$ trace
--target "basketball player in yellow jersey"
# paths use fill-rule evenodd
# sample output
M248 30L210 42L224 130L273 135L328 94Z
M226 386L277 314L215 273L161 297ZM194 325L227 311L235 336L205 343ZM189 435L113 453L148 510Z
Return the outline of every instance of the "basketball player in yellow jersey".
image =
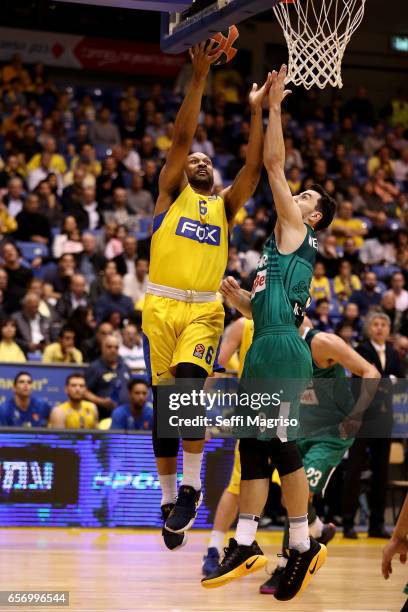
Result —
M89 401L84 400L84 396L86 389L85 377L80 373L74 373L67 376L65 387L65 392L68 398L67 401L54 407L50 415L49 426L52 427L76 429L76 428L93 429L97 427L98 419L98 413L96 405Z
M176 465L179 446L179 439L160 439L157 434L157 385L159 380L173 377L199 380L202 387L208 374L212 372L220 337L223 330L224 312L221 304L216 299L216 294L226 267L228 251L228 233L232 228L235 215L255 191L261 173L263 140L262 105L269 90L270 77L260 89L254 84L250 93L251 123L246 162L231 186L221 191L219 195L213 195L213 168L211 159L203 153L189 154L200 111L201 101L210 67L220 56L202 42L189 51L193 66L193 75L185 98L175 121L173 141L159 179L159 196L155 207L148 288L143 313L143 325L145 360L151 372L155 411L153 442L162 493L163 535L166 546L171 549L179 548L185 541L184 532L192 526L201 497L201 482L200 477L204 440L183 440L183 480L177 495Z

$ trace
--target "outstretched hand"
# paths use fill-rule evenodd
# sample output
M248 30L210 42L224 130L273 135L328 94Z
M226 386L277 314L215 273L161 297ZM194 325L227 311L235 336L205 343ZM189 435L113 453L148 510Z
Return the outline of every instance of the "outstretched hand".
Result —
M209 43L205 41L198 44L189 49L189 53L193 66L193 73L196 78L201 79L206 77L212 64L216 62L222 54L222 50L214 51L214 46L218 44L216 41L212 40Z
M389 578L392 572L392 560L395 554L399 554L401 563L405 564L407 559L408 549L408 542L404 540L401 540L393 536L389 542L383 550L382 563L382 573L385 579Z
M287 73L287 69L286 65L282 65L279 72L273 70L271 76L271 83L268 96L269 102L269 107L280 106L282 102L291 92L291 90L285 90L285 81Z
M266 100L272 83L272 73L269 72L265 81L263 85L259 88L257 83L253 83L252 88L249 94L249 102L251 109L261 108Z

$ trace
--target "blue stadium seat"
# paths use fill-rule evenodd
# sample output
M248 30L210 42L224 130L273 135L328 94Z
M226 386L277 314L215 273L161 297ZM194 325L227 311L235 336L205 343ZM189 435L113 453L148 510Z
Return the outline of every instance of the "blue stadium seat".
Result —
M48 257L49 253L49 248L45 245L33 242L29 242L17 241L16 243L18 248L22 254L22 255L29 263L37 257Z

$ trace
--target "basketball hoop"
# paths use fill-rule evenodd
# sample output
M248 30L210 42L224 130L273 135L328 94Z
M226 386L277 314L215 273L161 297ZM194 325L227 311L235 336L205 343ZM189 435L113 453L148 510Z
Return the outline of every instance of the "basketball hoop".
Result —
M275 15L282 28L287 43L289 56L287 77L286 82L291 82L309 89L314 85L323 88L328 84L334 87L342 88L341 66L344 53L352 35L360 24L364 14L365 0L283 0L273 7Z

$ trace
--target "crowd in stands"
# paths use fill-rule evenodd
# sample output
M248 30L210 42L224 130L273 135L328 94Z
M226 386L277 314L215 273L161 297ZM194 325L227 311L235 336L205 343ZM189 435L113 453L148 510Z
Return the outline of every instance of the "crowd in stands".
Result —
M172 141L174 119L181 100L179 83L173 92L156 83L150 87L112 87L102 91L52 81L43 65L24 66L17 54L1 70L0 188L0 362L89 365L85 370L83 400L95 405L98 411L84 420L89 423L112 416L115 424L120 418L112 412L121 405L120 423L129 418L133 392L127 388L135 372L144 372L141 324L144 297L148 280L150 242L154 204L158 194L158 176ZM286 155L286 173L293 195L318 182L338 201L338 211L331 228L319 237L319 251L312 283L309 315L318 329L335 332L354 346L364 338L364 317L371 308L385 311L392 321L392 338L407 371L408 339L408 138L408 99L399 91L384 109L374 109L366 90L361 86L353 99L345 101L336 93L329 107L322 106L315 91L292 96L283 115ZM245 160L249 131L249 114L244 81L237 75L206 97L191 150L206 152L214 161L216 191L229 184ZM226 272L249 290L264 239L273 230L274 218L272 195L264 174L254 196L237 216ZM226 325L239 315L226 306ZM63 422L63 408L50 420L54 424Z

